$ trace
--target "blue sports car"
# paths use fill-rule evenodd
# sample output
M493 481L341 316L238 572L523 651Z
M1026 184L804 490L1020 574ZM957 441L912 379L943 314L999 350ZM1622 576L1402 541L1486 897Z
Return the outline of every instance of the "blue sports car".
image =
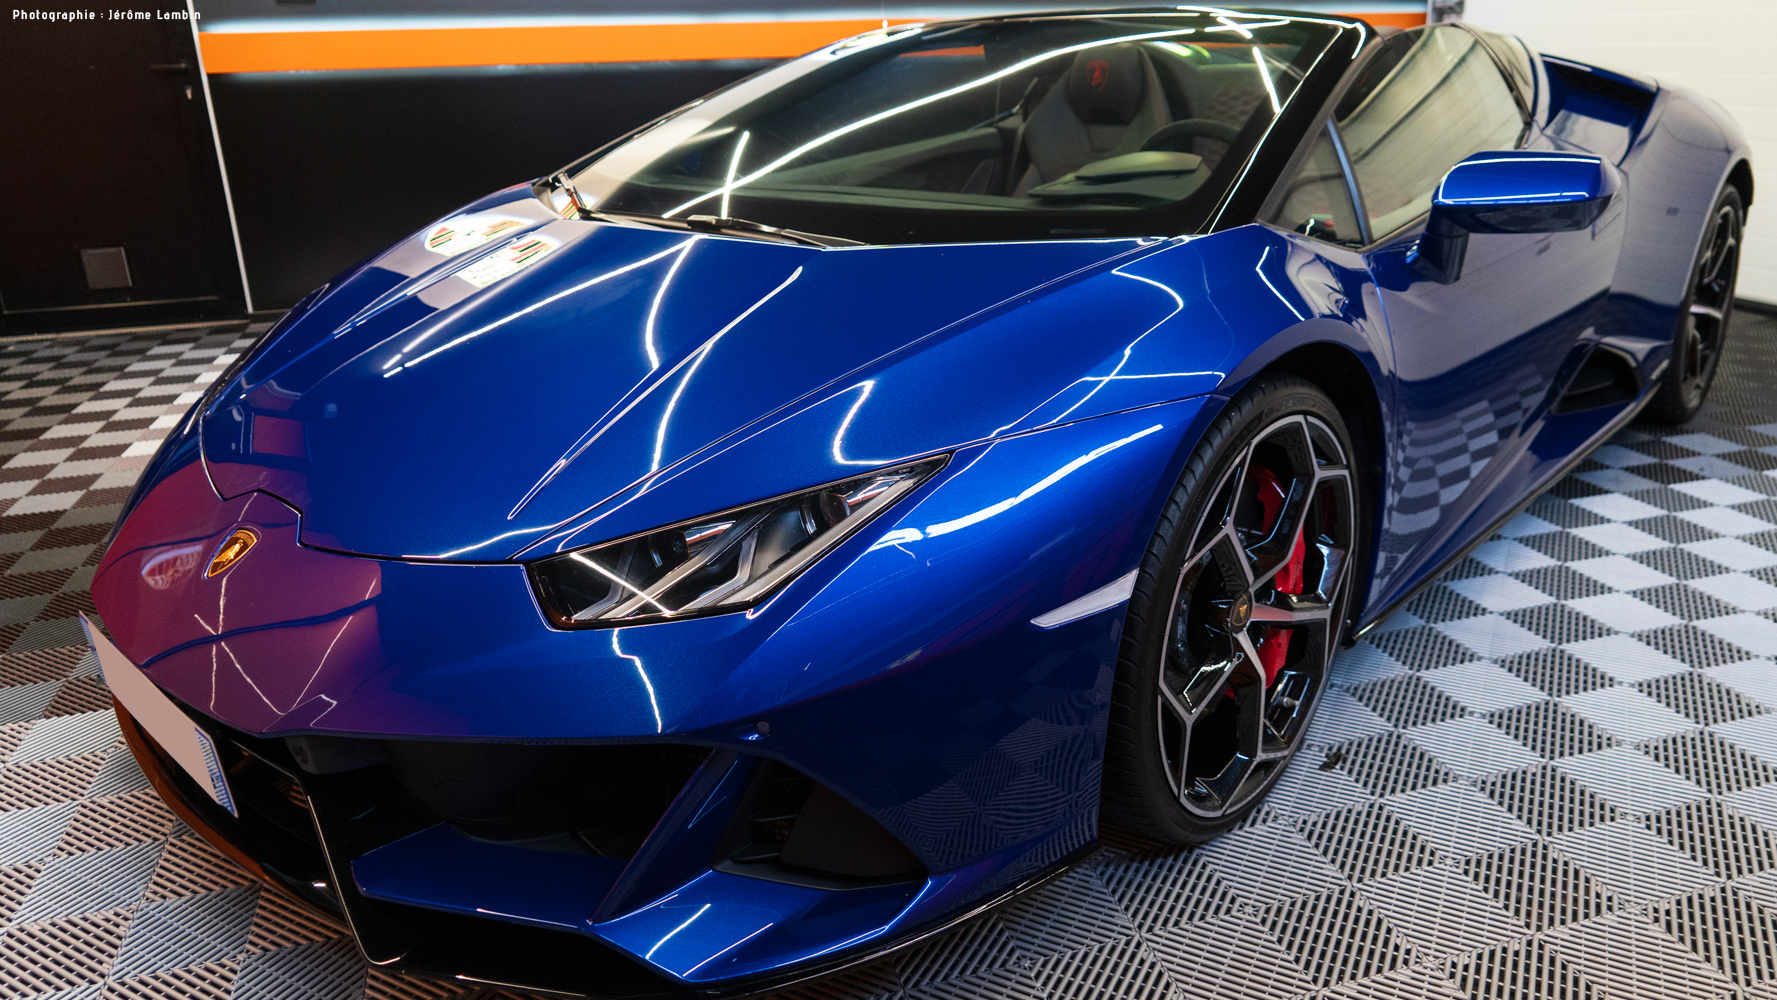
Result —
M915 942L1059 873L1094 849L1102 822L1185 846L1217 836L1252 812L1301 745L1336 654L1633 418L1684 422L1710 389L1726 328L1751 180L1747 140L1718 106L1679 89L1530 51L1520 41L1457 24L1381 32L1354 18L1170 7L1025 15L884 28L783 63L670 114L544 179L489 195L345 272L294 307L172 430L144 474L97 572L92 638L132 747L163 796L189 824L270 884L346 920L370 962L417 973L599 996L735 995L779 987Z

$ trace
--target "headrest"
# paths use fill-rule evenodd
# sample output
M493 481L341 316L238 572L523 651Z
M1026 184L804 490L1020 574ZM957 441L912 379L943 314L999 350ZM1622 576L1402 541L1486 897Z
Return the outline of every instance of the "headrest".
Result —
M1068 75L1066 95L1076 117L1085 124L1125 125L1133 119L1143 99L1147 76L1141 52L1132 42L1081 50L1078 54Z

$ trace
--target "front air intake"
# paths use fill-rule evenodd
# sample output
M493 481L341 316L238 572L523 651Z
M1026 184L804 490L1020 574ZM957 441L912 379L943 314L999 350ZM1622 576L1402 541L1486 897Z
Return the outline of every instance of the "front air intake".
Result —
M928 871L911 850L874 819L834 791L789 766L773 761L762 761L716 853L714 867L734 874L829 889L841 889L924 880Z

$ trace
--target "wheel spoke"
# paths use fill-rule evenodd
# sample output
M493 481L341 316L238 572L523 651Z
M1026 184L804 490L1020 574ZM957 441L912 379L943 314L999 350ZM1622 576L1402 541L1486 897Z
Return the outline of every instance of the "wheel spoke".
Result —
M1188 682L1176 702L1181 711L1181 717L1187 722L1193 722L1198 718L1223 695L1235 671L1246 658L1247 654L1236 648L1226 659L1201 665L1194 676Z
M1233 459L1189 535L1192 551L1181 567L1173 599L1158 703L1162 760L1174 793L1189 812L1213 819L1245 808L1272 780L1301 739L1304 724L1323 685L1339 634L1338 612L1351 572L1356 490L1345 447L1329 426L1296 414L1259 431ZM1275 576L1293 562L1301 566L1299 593L1279 593ZM1271 640L1292 643L1285 658Z
M1268 602L1255 602L1252 609L1251 618L1254 623L1273 626L1290 626L1319 623L1329 620L1333 612L1332 606L1319 598L1290 594L1278 593Z
M1699 302L1693 302L1689 310L1690 314L1694 317L1702 317L1720 321L1723 317L1723 310L1719 307Z

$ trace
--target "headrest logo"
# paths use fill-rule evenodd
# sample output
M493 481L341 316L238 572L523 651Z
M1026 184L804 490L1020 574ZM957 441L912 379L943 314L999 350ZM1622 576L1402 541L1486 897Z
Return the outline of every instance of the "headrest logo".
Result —
M1088 84L1093 91L1102 92L1107 88L1109 80L1109 62L1102 60L1094 60L1087 63L1088 77Z

